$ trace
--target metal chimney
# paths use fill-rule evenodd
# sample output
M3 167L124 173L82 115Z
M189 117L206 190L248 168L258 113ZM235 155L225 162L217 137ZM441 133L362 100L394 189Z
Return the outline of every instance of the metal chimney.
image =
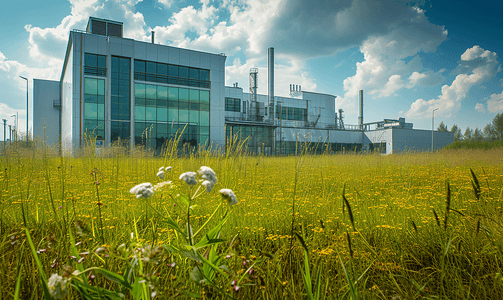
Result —
M360 90L359 93L359 104L360 112L358 120L358 124L361 130L362 128L363 130L363 90Z
M151 43L154 44L155 31L151 31Z
M272 122L274 122L275 116L274 117L275 112L274 99L274 49L275 48L272 47L268 48L268 89L269 105L268 103L269 109L269 117Z

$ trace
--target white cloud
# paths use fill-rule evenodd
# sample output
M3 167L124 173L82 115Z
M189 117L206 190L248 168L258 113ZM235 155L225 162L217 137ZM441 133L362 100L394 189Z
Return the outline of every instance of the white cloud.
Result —
M414 71L409 77L409 83L406 88L412 88L416 86L435 86L441 84L445 79L445 78L441 73L442 70L437 73L434 72L430 70L422 73Z
M119 20L124 21L124 36L140 40L147 40L146 32L144 28L146 25L142 14L135 11L134 5L142 0L125 0L110 1L104 0L70 0L71 8L71 14L65 17L57 27L41 28L29 24L25 26L25 30L29 33L30 52L30 56L36 60L52 66L57 66L61 68L65 54L69 33L72 29L78 29L82 30L86 28L88 18L92 16L106 19Z
M368 93L372 95L377 94L376 98L388 97L393 94L400 89L405 85L400 75L391 75L393 76L389 77L388 81L383 88L384 89L378 90L374 90Z
M503 113L503 92L499 94L492 94L490 98L487 102L488 111L492 113Z
M465 98L471 87L486 81L495 76L501 68L500 64L497 59L497 54L488 50L484 50L478 46L467 49L462 55L460 63L454 71L458 73L461 72L467 72L458 74L450 86L445 84L441 90L441 95L436 99L425 101L421 99L416 100L405 115L410 118L425 118L429 117L430 111L435 108L439 108L439 114L443 114L449 116L453 112L459 109L461 105L461 101Z
M160 3L167 8L169 8L173 5L174 1L175 0L156 0Z
M475 106L475 110L481 113L485 113L485 108L483 104L481 103L477 103Z

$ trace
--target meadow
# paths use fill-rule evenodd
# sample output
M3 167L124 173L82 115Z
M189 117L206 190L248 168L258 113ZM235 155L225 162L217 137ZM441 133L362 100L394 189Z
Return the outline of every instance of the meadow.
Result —
M488 299L503 299L503 224L501 220L503 199L503 157L501 149L487 150L444 150L432 153L408 153L384 156L379 154L304 155L284 157L250 156L237 151L221 154L208 150L185 157L170 155L150 158L141 151L131 155L119 151L107 159L85 155L78 158L59 158L42 155L25 157L14 151L1 158L0 233L0 294L6 298L23 299L81 299L175 299ZM178 177L181 173L199 170L201 166L209 166L219 178L212 191L207 194L200 182L191 187ZM156 189L151 198L135 197L129 190L137 184L149 182L154 185L166 181L172 182ZM230 188L239 202L231 206L219 192ZM156 174L161 166L172 168L161 180Z

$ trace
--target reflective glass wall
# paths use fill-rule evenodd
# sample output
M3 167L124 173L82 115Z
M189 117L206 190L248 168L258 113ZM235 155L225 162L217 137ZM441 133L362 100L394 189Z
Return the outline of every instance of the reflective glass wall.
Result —
M130 58L125 58L112 56L111 61L111 141L113 142L119 140L126 140L130 138L130 116L131 118L130 109L131 105L130 88Z
M210 102L209 91L186 88L174 87L153 84L135 83L135 145L144 145L150 148L160 149L168 140L175 137L176 133L184 130L180 140L181 144L188 144L195 146L205 143L209 138L209 104Z
M84 95L84 128L83 133L94 136L98 140L105 140L105 114L104 110L105 104L105 79L89 78L85 78Z

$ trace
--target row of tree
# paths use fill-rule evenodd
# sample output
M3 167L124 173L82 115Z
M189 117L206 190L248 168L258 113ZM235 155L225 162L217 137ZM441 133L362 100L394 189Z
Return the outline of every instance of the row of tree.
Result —
M503 141L503 113L498 113L494 118L491 123L487 124L482 130L477 127L473 130L469 127L465 128L464 134L461 133L461 129L455 124L448 130L447 126L441 121L437 129L437 130L446 132L450 131L454 133L454 141Z

